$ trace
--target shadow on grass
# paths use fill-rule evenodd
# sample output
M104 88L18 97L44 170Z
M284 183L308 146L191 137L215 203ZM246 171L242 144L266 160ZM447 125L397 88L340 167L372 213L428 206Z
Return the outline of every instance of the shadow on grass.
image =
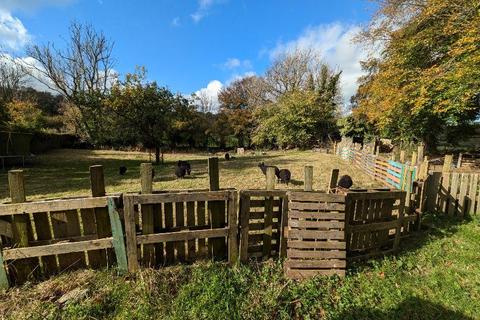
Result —
M347 319L353 319L357 320L366 319L394 319L425 320L429 319L436 320L467 320L474 319L459 312L447 309L444 306L430 302L426 300L415 297L409 297L398 305L395 309L384 311L380 311L374 307L368 308L354 308L343 313L334 319L336 320Z

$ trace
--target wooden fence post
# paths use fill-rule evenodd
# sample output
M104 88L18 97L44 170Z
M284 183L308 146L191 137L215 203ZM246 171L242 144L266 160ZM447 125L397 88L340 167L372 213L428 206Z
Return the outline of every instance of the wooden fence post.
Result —
M462 165L463 155L462 153L459 153L457 162L457 166L455 167L460 168L461 168Z
M115 252L116 259L117 263L117 268L120 274L125 274L128 270L128 265L127 261L125 245L124 240L124 235L118 211L114 199L110 197L108 200L108 206L110 222L112 227L112 241Z
M273 167L267 167L266 174L266 190L274 190L275 188L275 179L276 181L275 168Z
M91 190L92 197L102 197L106 195L105 188L103 165L93 165L89 167L90 172ZM111 236L111 229L108 212L108 208L97 208L94 210L96 226L96 231L98 238L103 238ZM90 264L94 267L100 267L107 266L107 255L108 257L108 262L113 262L113 253L112 249L107 249L107 251L101 250L89 252L89 258Z
M263 244L262 255L263 259L268 259L271 254L271 245L273 225L273 201L274 199L272 195L271 197L265 197L265 204L264 223ZM266 190L275 190L275 182L276 178L275 173L275 167L267 167L266 176Z
M327 192L330 193L336 188L339 174L339 169L332 169L330 176L329 183L327 187Z
M451 155L445 155L444 160L443 169L442 167L442 172L449 172L451 170L451 166L453 162L453 155L449 154Z
M305 176L304 180L304 191L313 191L313 166L309 165L307 166L305 166L304 171Z
M236 263L238 259L238 247L237 236L238 232L237 215L237 193L235 189L234 191L230 191L228 202L228 229L229 227L228 236L228 261L231 266Z
M221 228L225 227L225 201L210 201L208 204L208 211L210 219L211 228ZM208 159L208 164L209 186L210 191L217 191L220 189L219 180L219 162L217 157L213 157ZM209 252L210 252L213 259L218 260L225 258L226 254L226 249L225 238L209 238L208 241Z
M410 165L412 166L416 166L415 165L417 162L417 153L418 152L414 151L412 153Z
M417 146L417 160L419 163L423 160L424 156L424 145L425 144L421 143ZM416 165L416 163L412 163L412 165Z
M141 190L141 194L149 194L153 193L153 165L150 163L141 163L140 168ZM154 222L153 205L141 205L142 225L142 234L150 234L154 233ZM155 252L154 245L143 245L143 262L146 267L152 267L155 263Z
M11 201L13 203L21 203L26 201L26 196L23 170L10 170L8 173L8 179ZM28 214L23 214L19 215L14 215L12 226L14 247L28 247L29 243L28 236L28 230L29 218ZM16 271L16 275L19 281L25 281L33 271L30 263L33 259L22 259L13 263L13 267Z
M405 161L405 150L401 150L400 153L400 160L399 160L401 164L402 162L402 165Z

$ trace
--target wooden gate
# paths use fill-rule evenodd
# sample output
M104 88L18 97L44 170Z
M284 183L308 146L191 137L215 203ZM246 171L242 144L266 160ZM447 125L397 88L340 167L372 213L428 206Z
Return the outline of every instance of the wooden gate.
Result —
M285 191L277 190L242 190L240 193L240 214L239 218L240 222L240 261L245 262L252 258L257 259L265 259L282 256L280 252L280 241L282 237L281 231L282 217L286 216L287 203Z
M127 249L128 266L130 271L136 271L139 266L139 261L146 266L162 265L176 262L193 261L197 259L209 257L219 260L224 259L225 253L215 249L223 248L226 241L228 244L228 261L232 263L236 261L238 253L237 236L237 214L236 210L237 194L235 190L218 191L183 193L149 194L136 194L124 195L125 228ZM212 213L217 219L220 214L224 221L217 226L212 225ZM138 231L137 229L135 209L138 205L140 220Z
M349 254L349 258L366 258L395 251L398 247L404 222L405 204L405 197L406 193L403 191L375 191L371 192L351 192L346 195L346 232L347 250Z
M288 223L286 235L287 259L285 263L286 276L295 279L308 278L317 275L332 275L336 274L341 276L345 275L346 259L345 226L345 195L310 192L288 192Z

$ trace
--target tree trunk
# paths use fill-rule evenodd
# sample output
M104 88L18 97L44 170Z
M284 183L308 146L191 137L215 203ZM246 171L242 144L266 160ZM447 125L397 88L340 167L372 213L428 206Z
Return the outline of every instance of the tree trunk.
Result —
M160 147L156 146L155 149L155 164L157 164L157 166L160 162Z

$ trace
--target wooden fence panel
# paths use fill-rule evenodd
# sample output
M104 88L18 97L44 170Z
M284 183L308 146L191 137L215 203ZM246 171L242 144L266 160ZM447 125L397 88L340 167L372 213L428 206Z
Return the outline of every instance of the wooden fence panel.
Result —
M35 261L31 266L35 268L35 274L46 276L63 271L87 266L93 268L97 267L92 260L86 258L86 253L100 250L113 249L121 238L123 243L123 232L121 227L119 215L117 211L110 215L108 225L112 220L116 222L115 239L111 237L113 231L109 231L107 236L102 236L98 234L92 234L88 232L88 221L80 217L80 210L92 210L99 209L107 211L107 200L117 198L100 197L102 198L81 198L66 200L41 201L13 204L0 205L0 216L9 214L20 215L24 212L32 217L29 224L29 245L24 247L9 247L5 245L9 242L2 242L2 250L3 260L7 263L6 269L12 283L20 283L27 280L16 275L12 262L23 261ZM117 255L121 253L122 249L116 249Z
M281 227L283 208L284 205L283 200L286 196L286 192L277 190L245 190L240 192L240 212L239 221L241 230L240 247L240 260L244 262L251 258L260 260L280 256Z
M197 192L185 193L145 194L140 195L132 194L124 196L127 240L128 263L130 271L136 271L139 262L143 264L143 253L139 248L146 245L157 246L162 243L165 250L165 257L164 264L171 264L179 262L194 261L206 257L206 239L222 239L229 243L228 256L231 260L236 259L237 254L229 251L236 249L237 244L236 197L235 191L225 191ZM151 205L158 206L163 206L165 224L163 228L156 228L155 232L147 233L137 231L134 224L126 222L131 219L133 207L138 204L141 213L143 208ZM206 221L205 216L206 203L211 200L220 204L227 209L223 218L228 224L227 226L217 227ZM227 258L222 253L211 258L218 260ZM155 209L154 214L161 213ZM230 243L235 240L235 244Z
M287 259L285 263L285 272L287 277L294 279L303 279L318 275L334 275L345 276L346 263L345 220L345 196L337 194L326 194L307 192L288 192L289 210L286 235L287 247Z
M404 222L405 191L380 191L378 192L352 192L347 194L346 199L346 237L348 254L350 259L365 258L394 251L398 246Z

